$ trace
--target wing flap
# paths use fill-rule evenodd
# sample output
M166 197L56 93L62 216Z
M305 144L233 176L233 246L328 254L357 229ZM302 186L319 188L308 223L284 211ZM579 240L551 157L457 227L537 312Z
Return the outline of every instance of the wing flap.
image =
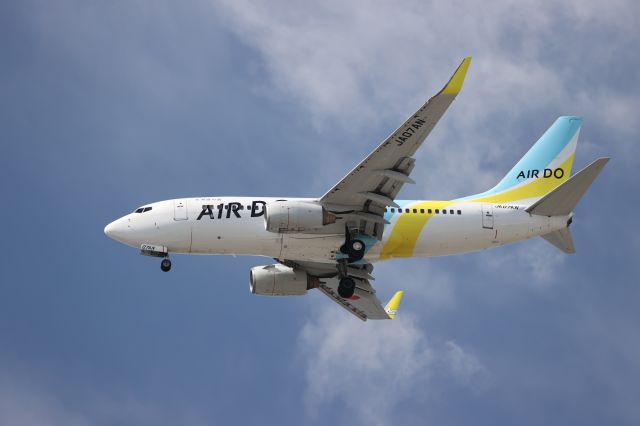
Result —
M339 296L337 292L338 283L338 279L323 279L318 288L332 300L349 312L363 321L370 320L374 320L391 319L385 310L379 300L375 295L375 291L366 280L359 280L354 295L349 299L344 299Z

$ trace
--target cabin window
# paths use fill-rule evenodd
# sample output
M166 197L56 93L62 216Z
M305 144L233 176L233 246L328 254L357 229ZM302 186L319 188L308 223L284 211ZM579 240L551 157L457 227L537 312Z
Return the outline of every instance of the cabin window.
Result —
M420 213L423 214L425 213L425 210L424 209L420 209Z
M435 209L435 214L439 214L439 209Z
M457 210L457 214L460 215L461 215L461 210Z
M417 213L417 209L413 209L413 213Z
M428 214L432 214L432 209L428 209L427 212L428 210Z
M449 210L450 215L451 214L455 214L454 211L455 210Z
M445 209L443 209L442 212L442 214L447 214L447 210Z
M390 209L391 213L395 213L395 208L392 208Z

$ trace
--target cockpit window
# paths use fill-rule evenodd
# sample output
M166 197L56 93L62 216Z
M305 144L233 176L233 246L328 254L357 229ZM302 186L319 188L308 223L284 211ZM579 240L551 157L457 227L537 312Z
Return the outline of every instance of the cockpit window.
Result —
M143 211L144 212L146 212L152 210L152 207L145 207Z
M144 208L139 208L135 210L135 213L142 213L143 209Z
M141 213L146 212L152 210L152 207L140 207L133 212L136 213Z

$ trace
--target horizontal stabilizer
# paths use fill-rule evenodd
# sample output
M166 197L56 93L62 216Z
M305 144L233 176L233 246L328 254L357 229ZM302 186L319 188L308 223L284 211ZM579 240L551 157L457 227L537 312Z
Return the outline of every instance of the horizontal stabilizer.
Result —
M546 234L541 237L565 253L572 254L576 252L573 242L572 236L570 231L568 227Z
M563 216L568 215L572 212L579 201L609 160L609 158L600 158L590 164L526 209L528 213L545 216Z

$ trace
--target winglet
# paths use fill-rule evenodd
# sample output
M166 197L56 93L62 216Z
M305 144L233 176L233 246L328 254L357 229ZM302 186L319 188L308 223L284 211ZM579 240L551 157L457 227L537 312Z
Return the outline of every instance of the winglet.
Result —
M401 300L403 296L403 291L399 291L395 293L395 294L384 308L386 312L390 319L394 319L396 316Z
M466 57L459 66L447 84L443 89L441 93L446 94L458 94L461 90L468 68L471 61L471 57Z

